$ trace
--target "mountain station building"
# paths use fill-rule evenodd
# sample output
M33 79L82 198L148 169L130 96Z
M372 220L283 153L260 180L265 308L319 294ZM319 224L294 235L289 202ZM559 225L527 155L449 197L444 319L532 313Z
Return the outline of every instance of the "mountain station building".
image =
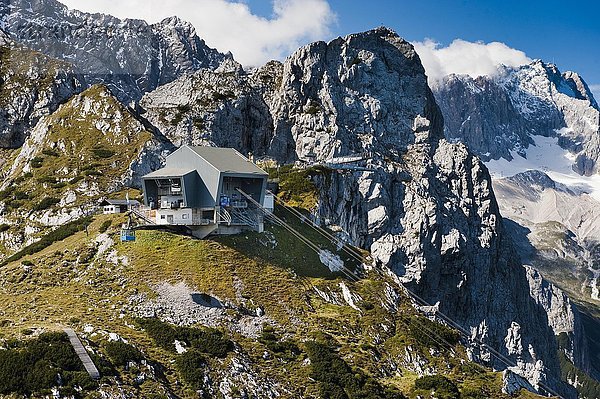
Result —
M183 145L166 158L166 164L163 168L143 176L144 206L138 212L143 212L143 217L149 222L159 225L176 225L189 227L196 236L202 238L210 234L233 234L249 229L261 232L263 228L263 213L258 207L273 203L272 194L266 192L268 174L247 158L233 148L204 147Z

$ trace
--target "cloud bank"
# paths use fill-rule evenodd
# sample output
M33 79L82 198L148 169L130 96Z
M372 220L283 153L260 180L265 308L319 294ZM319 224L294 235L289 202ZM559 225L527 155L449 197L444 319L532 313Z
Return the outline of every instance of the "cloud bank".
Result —
M471 42L456 38L448 47L441 47L439 43L426 38L424 42L412 42L421 59L429 79L430 84L434 84L448 74L466 74L474 77L495 74L498 65L517 66L527 64L533 61L523 52L509 47L505 44L498 42L485 43L481 42Z
M337 19L326 0L272 0L272 17L266 18L253 14L248 5L241 1L224 0L88 0L84 2L80 0L59 0L70 8L88 12L100 12L113 15L120 18L138 18L153 23L174 15L190 22L194 25L198 34L209 46L217 48L221 52L231 51L236 59L245 66L258 66L271 59L282 59L305 43L330 36L330 27Z

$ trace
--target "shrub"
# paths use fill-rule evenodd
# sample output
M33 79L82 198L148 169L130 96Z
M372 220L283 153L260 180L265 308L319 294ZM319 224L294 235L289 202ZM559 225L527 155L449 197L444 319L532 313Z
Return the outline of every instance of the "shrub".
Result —
M180 113L186 113L190 111L191 109L190 105L188 104L177 105L177 112Z
M41 168L43 164L44 159L41 157L34 157L30 162L32 168Z
M111 226L112 222L111 220L107 220L103 222L99 228L99 232L102 233L106 232L110 226Z
M226 356L233 348L232 342L223 336L221 332L215 329L207 328L202 329L196 328L174 326L163 322L155 318L148 318L144 319L138 319L138 323L159 346L172 352L175 351L174 341L176 340L184 342L189 346L203 353L222 358Z
M159 346L170 351L175 351L174 342L176 339L176 332L174 327L155 318L144 318L142 319L138 319L137 322L155 342Z
M57 378L59 373L63 378L63 387L60 388L61 394L65 394L74 390L75 385L80 386L85 390L94 390L97 385L87 376L80 361L64 333L48 333L40 335L37 339L26 341L17 341L6 346L8 349L0 351L0 394L6 395L15 394L30 396L35 393L44 392L57 385Z
M90 169L86 169L88 170L84 170L83 173L86 176L101 176L102 174L102 172L96 170Z
M100 148L96 147L98 148L93 148L91 151L95 157L101 159L105 159L110 158L116 154L116 152L108 149L102 148Z
M125 367L130 361L134 362L138 362L144 359L142 353L138 349L133 346L128 344L121 341L111 341L106 344L105 349L108 356L115 366Z
M59 203L60 199L52 197L45 197L38 203L34 206L32 210L35 211L39 211L47 209Z
M193 120L193 125L196 129L201 130L203 130L205 127L205 123L203 119L204 118L196 117Z
M186 327L178 327L176 330L176 336L178 340L186 342L187 344L203 353L209 354L223 359L233 348L232 342L223 336L223 333L218 330L210 328L201 329Z
M57 157L60 155L56 150L52 149L44 149L43 151L42 149L42 154L49 156L56 157Z
M258 340L261 343L266 346L268 350L279 355L284 358L291 360L297 357L301 352L299 348L295 343L288 341L280 341L275 334L273 328L270 326L264 326L262 333Z
M446 377L439 375L432 375L418 378L415 382L415 389L420 390L435 391L436 397L442 399L456 399L460 398L460 394L458 388L455 383Z
M80 181L84 178L82 175L78 175L69 180L69 184L73 185L74 184L78 183Z
M11 226L7 224L0 224L0 233L9 230Z
M452 345L456 345L459 341L460 337L460 333L442 324L434 322L422 316L414 316L410 318L409 325L409 331L411 336L421 344L429 348L448 349L442 345L445 341ZM426 335L423 330L427 331Z
M13 198L16 200L26 200L30 199L30 195L25 192L21 191L15 191L13 194Z
M22 265L27 266L32 266L35 264L31 261L29 260L25 260L21 262Z
M404 397L400 391L389 388L385 388L373 378L367 376L359 370L354 370L335 352L333 348L325 344L316 341L306 342L306 348L311 364L311 378L319 382L319 388L322 398L341 398L390 399L403 399Z
M203 387L204 375L204 369L206 365L206 360L200 351L192 349L178 356L176 360L176 367L182 378L186 383L190 385L193 389L198 390Z
M40 183L47 183L52 184L56 183L56 178L52 176L42 176L42 177L35 179Z

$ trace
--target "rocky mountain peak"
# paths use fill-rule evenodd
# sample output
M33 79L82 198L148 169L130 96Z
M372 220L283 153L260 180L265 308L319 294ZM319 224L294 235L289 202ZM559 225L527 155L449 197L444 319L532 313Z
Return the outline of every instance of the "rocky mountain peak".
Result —
M582 175L590 175L598 171L597 161L600 155L600 110L586 82L578 75L572 72L561 73L555 65L536 60L530 64L518 67L500 66L498 74L474 79L466 75L446 77L442 82L434 87L436 99L445 117L445 134L451 140L463 141L484 160L505 158L510 161L516 154L524 156L528 147L534 143L534 136L556 137L558 144L573 155L573 170Z
M304 158L308 153L314 153L320 159L352 153L372 150L381 154L402 150L411 143L431 138L433 142L442 137L442 117L428 86L420 60L412 45L387 28L378 28L370 31L338 38L328 43L318 42L302 47L286 59L283 66L283 78L280 90L274 98L272 111L275 115L275 135L272 151L288 159ZM414 129L420 118L427 119L427 124Z
M85 74L90 83L107 83L122 101L139 100L143 94L184 74L203 68L216 68L224 59L232 57L210 48L198 37L192 25L174 16L152 26L143 20L127 19L123 20L107 15L86 13L70 9L55 0L19 0L8 3L0 3L0 15L4 15L2 26L13 39L31 48L58 59L69 61Z

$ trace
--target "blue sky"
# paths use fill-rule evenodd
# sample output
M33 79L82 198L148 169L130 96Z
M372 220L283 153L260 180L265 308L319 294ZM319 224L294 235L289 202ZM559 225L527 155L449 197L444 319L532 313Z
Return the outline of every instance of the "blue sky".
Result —
M537 0L475 1L470 0L444 1L418 0L373 0L369 1L347 0L327 0L337 16L337 21L330 26L331 33L335 36L366 30L381 25L389 26L409 41L421 41L429 37L445 46L458 38L470 41L500 41L511 47L524 51L530 58L556 63L561 71L572 70L581 74L589 85L594 86L596 97L600 99L600 1L541 1ZM267 17L272 13L272 2L264 0L248 0L252 11Z

